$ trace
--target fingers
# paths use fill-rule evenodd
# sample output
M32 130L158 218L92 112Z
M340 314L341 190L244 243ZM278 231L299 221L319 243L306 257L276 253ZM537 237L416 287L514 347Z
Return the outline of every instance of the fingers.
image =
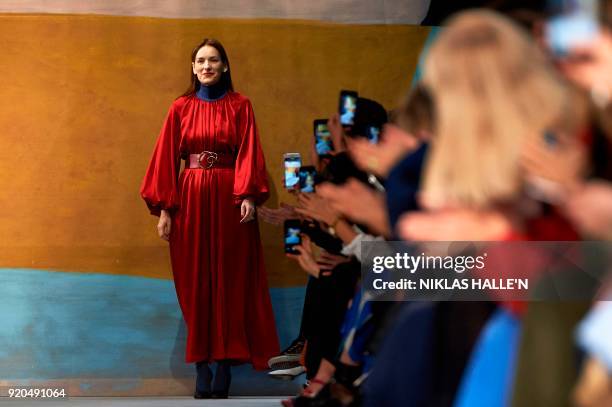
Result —
M168 232L164 230L158 230L158 236L162 239L168 241L169 241L169 230Z
M169 240L169 238L171 230L171 222L167 222L166 225L165 233L166 237L166 240Z
M312 217L313 213L313 212L305 208L296 208L295 211L299 214L309 217Z
M275 225L281 225L284 221L293 217L297 216L294 211L292 206L282 203L281 204L281 208L277 209L273 209L266 207L262 206L258 207L255 211L259 213L260 217L264 222L269 223Z
M326 182L318 186L317 191L317 193L321 195L324 198L328 199L332 201L337 192L339 188L336 186L330 183Z
M162 239L168 241L169 241L170 232L171 228L171 223L169 220L165 219L160 219L160 220L157 226L158 236Z
M245 223L253 220L254 218L254 208L248 205L244 212L240 221L240 223Z
M262 206L258 208L258 212L260 217L264 222L277 225L279 223L278 222L276 218L272 213L270 209Z
M313 202L314 196L310 196L314 194L311 194L300 193L297 195L298 201L298 202L302 207L306 207L310 205Z
M249 199L246 199L242 201L241 206L241 218L240 223L244 223L250 221L254 219L255 208L253 204Z
M355 140L347 141L349 151L359 168L366 171L374 172L376 173L380 164L380 147L371 143L364 139L362 140Z
M304 255L305 254L305 250L301 243L293 247L295 251L297 251L299 253L298 256Z

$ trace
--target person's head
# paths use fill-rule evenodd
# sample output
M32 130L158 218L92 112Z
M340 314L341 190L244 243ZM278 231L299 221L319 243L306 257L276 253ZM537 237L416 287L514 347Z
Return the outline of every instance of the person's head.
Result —
M423 199L429 206L438 207L447 205L477 208L483 208L514 201L520 196L522 185L519 156L523 142L527 137L539 137L559 121L567 104L567 90L544 55L523 30L508 19L491 11L475 10L461 13L452 18L430 49L426 60L423 81L431 95L435 107L434 138L427 160L423 182Z
M219 83L229 90L233 90L233 85L231 77L230 63L223 45L219 41L215 39L206 38L193 49L191 56L191 84L185 95L196 93L201 86L211 86Z
M321 171L320 176L321 182L330 182L337 185L341 185L347 182L349 178L354 178L368 185L368 174L357 167L347 152L342 152L331 157L327 166Z
M400 105L392 113L392 121L406 132L411 134L420 139L428 139L433 130L434 114L434 109L432 100L426 88L420 83L411 89L405 99L401 101Z
M355 107L356 111L354 119L354 123L350 130L350 135L355 136L367 136L368 128L371 127L381 128L388 121L387 112L381 104L373 100L361 97L359 97Z

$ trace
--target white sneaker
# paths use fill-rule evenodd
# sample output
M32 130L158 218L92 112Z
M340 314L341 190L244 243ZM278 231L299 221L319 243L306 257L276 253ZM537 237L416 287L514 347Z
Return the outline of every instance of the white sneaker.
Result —
M287 369L295 367L300 365L300 361L301 355L299 354L281 354L283 355L276 356L268 360L268 366L272 369L278 370L279 369Z
M281 369L272 371L268 373L269 377L282 380L292 380L296 377L306 372L304 366L299 365L288 369Z

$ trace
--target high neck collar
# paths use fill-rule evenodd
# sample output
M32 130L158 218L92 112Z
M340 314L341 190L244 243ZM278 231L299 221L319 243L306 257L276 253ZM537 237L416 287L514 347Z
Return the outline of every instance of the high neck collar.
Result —
M227 93L227 89L220 81L214 85L208 86L201 85L195 95L200 99L206 101L214 101L220 99Z

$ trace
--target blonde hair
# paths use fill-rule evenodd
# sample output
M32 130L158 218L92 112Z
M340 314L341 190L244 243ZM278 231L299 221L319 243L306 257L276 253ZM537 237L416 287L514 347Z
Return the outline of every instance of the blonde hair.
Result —
M520 194L522 187L519 163L520 150L523 140L531 135L540 135L560 119L566 106L567 91L541 51L522 29L504 17L489 11L476 10L462 13L453 18L432 46L425 62L424 82L433 97L436 114L434 137L424 173L423 194L429 206L438 207L445 205L482 208L514 201Z

